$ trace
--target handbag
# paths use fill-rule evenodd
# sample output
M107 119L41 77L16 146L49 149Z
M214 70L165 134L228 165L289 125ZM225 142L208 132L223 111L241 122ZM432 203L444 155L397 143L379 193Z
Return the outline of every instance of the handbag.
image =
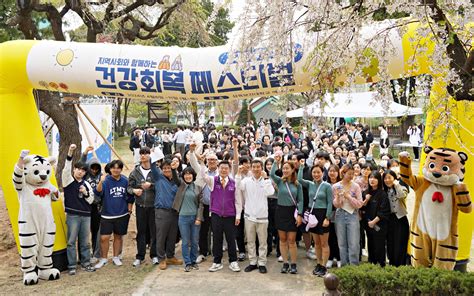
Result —
M290 189L288 185L288 182L285 182L285 184L292 200L296 208L294 212L294 217L296 221L298 216L299 215L296 201L293 197L293 196Z
M321 187L322 187L325 182L323 181L318 188L318 189L313 199L311 210L308 211L308 210L305 211L303 217L303 221L306 225L307 223L306 230L307 231L311 228L313 228L317 226L319 221L318 220L314 214L312 214L313 208L314 210L314 205L317 198L317 196Z

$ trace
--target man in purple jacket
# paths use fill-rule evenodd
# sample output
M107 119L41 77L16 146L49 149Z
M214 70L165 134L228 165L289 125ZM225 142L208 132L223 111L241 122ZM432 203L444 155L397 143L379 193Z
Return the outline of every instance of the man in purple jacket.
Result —
M203 172L204 179L211 191L210 200L211 224L213 232L213 250L214 262L209 269L210 272L214 272L223 268L222 261L223 252L222 248L223 244L223 235L225 234L228 247L229 262L230 262L229 268L235 272L241 271L237 261L237 256L235 238L236 240L236 226L239 225L242 208L240 194L236 187L235 181L229 177L230 167L230 163L226 161L221 161L218 166L219 172L218 176L211 177Z

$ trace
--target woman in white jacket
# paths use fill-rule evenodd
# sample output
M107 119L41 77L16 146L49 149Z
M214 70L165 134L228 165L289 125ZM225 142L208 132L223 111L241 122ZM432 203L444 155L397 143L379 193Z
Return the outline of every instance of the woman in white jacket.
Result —
M419 160L419 147L421 143L421 130L415 125L413 125L408 128L407 133L409 136L409 141L413 146L413 150L415 158L415 160Z

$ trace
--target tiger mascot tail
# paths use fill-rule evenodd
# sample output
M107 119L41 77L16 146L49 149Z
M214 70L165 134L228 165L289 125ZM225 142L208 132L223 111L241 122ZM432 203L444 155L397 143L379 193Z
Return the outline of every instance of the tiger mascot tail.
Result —
M472 209L471 201L467 186L463 183L465 170L464 165L468 158L464 152L459 152L446 148L435 148L425 146L426 160L422 172L422 176L415 176L411 169L411 159L406 151L399 154L400 166L400 175L403 181L414 189L416 197L412 223L410 229L411 260L413 266L435 267L440 269L453 270L455 265L458 248L458 237L457 230L458 210L469 214Z
M52 165L56 158L44 158L38 155L29 155L29 150L23 150L17 163L14 169L13 178L13 182L19 198L19 213L18 217L19 229L19 240L21 255L21 267L23 274L23 283L26 285L33 285L38 283L38 279L49 280L54 280L60 278L60 273L58 269L53 268L52 255L56 229L51 206L51 202L58 199L58 190L49 181L53 171Z

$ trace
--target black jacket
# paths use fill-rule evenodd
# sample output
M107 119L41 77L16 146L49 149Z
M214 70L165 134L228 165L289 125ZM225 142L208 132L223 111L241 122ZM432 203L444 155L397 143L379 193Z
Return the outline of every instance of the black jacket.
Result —
M145 179L140 169L140 165L137 165L133 171L131 172L129 177L128 182L127 192L135 197L136 206L147 207L154 207L155 198L155 194L154 181L151 170L145 181ZM143 191L142 195L138 197L133 194L133 189L141 189L141 184L146 181L152 184L149 189Z
M375 191L369 189L363 192L363 199L368 194L372 195L367 205L361 208L363 225L364 225L365 230L374 234L386 235L388 226L388 221L391 213L390 204L387 194L384 190L380 189ZM381 228L378 232L368 226L368 221L372 220L376 217L380 217L380 221L376 224Z

